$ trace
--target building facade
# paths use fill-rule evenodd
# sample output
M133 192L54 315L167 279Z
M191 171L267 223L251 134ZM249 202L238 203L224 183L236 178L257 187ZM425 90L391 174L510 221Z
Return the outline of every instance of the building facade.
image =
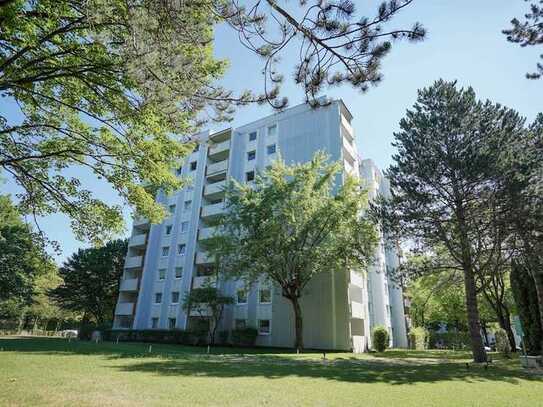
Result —
M359 178L361 169L354 141L354 133L351 125L352 115L340 99L316 110L304 104L296 106L237 128L197 134L199 145L177 172L179 176L192 178L191 185L170 196L158 195L157 200L169 209L170 215L162 224L152 225L144 219L134 220L115 316L114 327L138 329L190 329L193 317L183 310L182 299L191 289L199 287L215 273L213 259L203 250L202 243L214 234L213 220L225 210L224 188L228 179L235 179L240 182L252 182L257 172L262 171L280 156L287 164L309 161L317 151L325 151L333 161L343 162L344 171L335 182L340 185L348 173ZM372 284L382 277L378 272L365 273L361 270L345 270L341 272L319 275L309 283L302 299L304 322L304 340L306 348L363 351L370 345L370 327L387 320L396 346L404 346L405 329L396 328L394 317L385 318L401 311L394 304L396 292L386 291L376 295L377 287L384 288L384 282ZM215 282L221 291L234 298L234 304L226 308L219 330L227 330L245 326L252 326L258 329L257 345L291 347L294 341L293 316L290 303L281 296L281 292L265 280L246 288L240 282L219 280ZM384 252L383 258L377 257L384 263L395 260Z

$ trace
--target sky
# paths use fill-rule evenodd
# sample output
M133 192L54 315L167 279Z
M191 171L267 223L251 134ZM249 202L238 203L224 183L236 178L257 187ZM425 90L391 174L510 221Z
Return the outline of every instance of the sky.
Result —
M457 80L460 86L472 86L480 99L488 99L515 109L531 122L543 108L543 80L535 81L525 79L525 73L533 71L542 49L520 47L507 41L501 30L508 27L511 19L516 16L521 17L527 10L527 4L522 0L416 0L389 24L391 28L406 28L416 21L421 22L428 32L426 41L417 43L396 42L382 64L383 82L363 94L346 85L325 93L330 97L343 99L352 114L358 150L361 158L372 158L382 170L391 165L394 149L391 144L394 132L399 129L398 123L415 101L418 89L431 85L436 79ZM221 84L235 90L251 89L257 92L262 90L261 61L240 45L236 36L226 27L218 27L215 36L215 52L218 57L230 60L230 67ZM56 257L58 263L80 247L89 247L86 243L77 241L70 229L69 220L62 215L53 215L40 220L40 226L49 238L60 243L62 253ZM304 102L303 91L295 86L291 80L295 61L290 57L295 50L288 50L280 64L286 80L281 93L288 97L291 106ZM222 128L241 125L272 113L270 106L252 106L239 109L234 115L232 123L214 124L210 127L217 130ZM75 171L82 183L94 192L101 199L123 205L117 195L105 182L97 180L92 174ZM356 5L362 4L364 9L360 13L377 9L378 0L355 0ZM0 187L2 193L16 194L18 187L8 178ZM17 115L15 106L3 100L0 113ZM131 221L130 209L124 206L124 214L128 227Z

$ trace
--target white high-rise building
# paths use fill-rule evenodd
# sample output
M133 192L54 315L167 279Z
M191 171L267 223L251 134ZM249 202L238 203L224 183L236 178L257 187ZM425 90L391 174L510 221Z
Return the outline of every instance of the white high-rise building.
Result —
M114 328L151 329L190 329L192 316L186 314L181 305L183 297L192 289L200 286L215 272L213 261L202 248L201 242L213 235L212 220L224 211L224 186L229 178L249 183L258 171L264 170L279 154L286 163L308 162L317 151L325 151L333 161L343 162L344 174L336 178L339 185L348 173L360 177L360 162L357 155L351 123L352 115L340 99L316 110L304 103L237 128L231 128L217 132L203 132L198 134L199 145L178 171L178 175L192 177L192 185L170 196L159 194L156 199L170 210L171 215L162 224L152 225L144 219L134 220L114 322ZM346 270L342 273L324 274L315 277L306 288L302 301L304 324L304 343L307 348L364 351L370 346L370 327L380 323L390 328L395 346L406 346L405 330L396 321L403 319L403 307L395 306L398 294L401 302L401 289L386 287L387 279L373 269L368 272L361 270ZM227 307L219 329L228 330L244 326L252 326L258 329L257 345L267 346L290 347L294 342L293 315L290 302L283 298L280 290L266 283L255 284L245 296L240 282L217 280L218 289L234 298L235 303ZM386 262L394 262L394 256L379 252L377 268L381 270Z

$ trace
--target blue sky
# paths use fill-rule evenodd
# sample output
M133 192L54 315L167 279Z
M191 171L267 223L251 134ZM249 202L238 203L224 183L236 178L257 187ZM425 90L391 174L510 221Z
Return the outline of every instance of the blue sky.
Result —
M531 81L524 78L525 72L534 70L541 48L522 48L507 42L501 30L507 27L512 17L520 16L528 10L524 0L418 0L391 22L390 27L405 28L415 21L421 22L428 31L427 41L414 44L403 42L395 43L390 54L383 62L384 81L364 94L345 86L326 93L330 96L343 99L353 114L358 150L362 158L372 158L380 168L385 168L391 163L393 134L405 112L415 102L417 89L427 86L437 79L456 80L463 86L472 86L480 99L490 99L515 109L530 120L543 110L543 80ZM237 90L248 88L259 91L262 85L260 62L237 42L237 37L225 27L218 27L216 34L215 50L218 57L230 59L230 68L223 81L223 86ZM57 260L62 260L80 247L87 245L74 239L68 220L60 214L43 219L41 226L50 238L59 242L63 251ZM106 201L123 204L108 185L95 179L92 174L75 172L86 186ZM304 101L303 93L289 80L292 76L292 64L287 52L283 62L286 81L282 93L289 97L291 106ZM240 125L272 112L268 106L249 106L236 112L232 126ZM16 193L18 187L9 179L0 187L3 193ZM0 108L3 114L15 114L15 108L4 101ZM374 10L378 1L364 1L365 10ZM130 208L124 208L125 218L130 225ZM215 124L213 128L229 127L229 124Z

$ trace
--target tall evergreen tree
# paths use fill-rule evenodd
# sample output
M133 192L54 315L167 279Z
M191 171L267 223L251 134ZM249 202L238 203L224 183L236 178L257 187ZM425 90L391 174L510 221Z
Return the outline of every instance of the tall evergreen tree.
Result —
M423 251L439 246L446 248L451 259L463 272L468 325L474 361L485 362L486 356L482 340L477 294L476 277L478 273L487 273L487 262L480 261L501 250L502 241L493 235L498 192L494 166L503 148L503 143L522 128L523 120L514 112L499 105L477 101L473 88L458 89L456 84L439 80L429 87L419 91L417 102L400 123L401 131L395 134L395 146L399 149L388 172L393 193L393 197L383 218L385 228L394 224L406 236L414 240Z

